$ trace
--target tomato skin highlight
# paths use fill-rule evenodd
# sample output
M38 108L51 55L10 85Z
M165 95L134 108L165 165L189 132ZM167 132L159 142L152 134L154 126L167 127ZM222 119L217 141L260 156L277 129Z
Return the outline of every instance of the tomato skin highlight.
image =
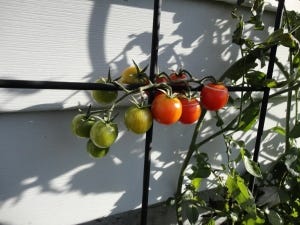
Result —
M211 83L206 85L202 88L200 96L201 98L201 103L203 107L210 111L216 111L222 108L227 104L229 97L229 93L227 88L221 83Z
M198 120L201 114L201 107L199 101L195 98L190 99L186 98L179 98L182 104L182 114L179 120L181 123L186 124L192 124Z
M100 148L107 148L111 146L115 141L118 135L118 129L117 124L110 122L111 123L106 123L100 120L93 125L90 131L90 138L95 145Z
M174 123L178 121L182 113L182 105L180 101L177 97L170 97L163 93L161 93L156 96L153 101L151 107L151 111L154 119L158 122L162 124L169 125Z
M124 121L127 128L129 130L137 134L142 134L148 131L152 125L153 121L153 118L151 112L149 108L140 108L134 105L134 106L129 107L126 111L124 115Z

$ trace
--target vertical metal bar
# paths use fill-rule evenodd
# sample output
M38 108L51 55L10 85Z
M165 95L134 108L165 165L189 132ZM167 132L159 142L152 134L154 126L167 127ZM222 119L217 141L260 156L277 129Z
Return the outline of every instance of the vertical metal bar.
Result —
M264 91L261 107L259 121L256 140L255 144L255 148L253 158L254 162L258 162L260 147L261 143L261 139L263 132L264 128L264 125L267 109L270 90L269 88ZM278 30L280 28L281 24L283 10L284 8L285 0L279 0L278 3L274 27L274 31ZM270 54L270 58L268 66L267 75L267 79L271 79L272 78L275 61L276 58L277 46L273 46L271 49ZM255 181L255 177L251 177L249 184L249 188L253 191L254 189Z
M141 225L147 225L148 204L149 188L150 176L151 158L151 154L153 130L153 125L146 134L145 147L144 165L143 180L143 193L142 198L141 221ZM154 81L157 70L158 51L159 45L159 36L160 20L161 6L162 0L154 0L153 16L152 39L151 53L150 70L150 81ZM148 103L151 104L153 100L153 93L152 90L149 94L149 98Z

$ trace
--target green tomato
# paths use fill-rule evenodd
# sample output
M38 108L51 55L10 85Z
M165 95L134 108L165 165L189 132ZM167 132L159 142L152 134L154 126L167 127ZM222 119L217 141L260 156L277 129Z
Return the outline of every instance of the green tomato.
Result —
M111 123L106 123L100 120L93 125L90 131L90 138L92 141L97 147L104 148L110 147L115 141L118 135L118 129L117 124L110 122Z
M148 131L152 125L153 120L151 112L149 108L140 108L134 105L128 108L125 113L124 120L125 124L128 129L129 130L137 134L142 134Z
M96 158L103 158L108 153L109 149L110 148L100 148L98 147L89 139L87 143L87 151L91 157Z
M98 90L92 90L91 95L92 93L92 96L95 101L96 102L100 104L107 104L111 103L116 99L118 95L118 91ZM105 84L107 83L107 79L103 78L99 78L101 79L96 80L96 83L101 83Z
M90 131L92 127L96 122L97 121L93 118L87 118L86 114L77 114L72 120L71 125L72 133L79 137L88 138L89 138L90 134Z

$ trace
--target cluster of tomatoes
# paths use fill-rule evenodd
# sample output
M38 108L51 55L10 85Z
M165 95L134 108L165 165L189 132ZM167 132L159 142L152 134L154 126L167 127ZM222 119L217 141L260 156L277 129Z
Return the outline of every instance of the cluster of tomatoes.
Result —
M139 104L137 101L125 111L124 118L124 123L129 130L137 134L142 134L147 132L151 127L154 120L162 124L168 125L173 124L179 121L183 124L193 124L198 120L202 112L201 107L211 111L216 111L224 107L227 103L229 96L227 88L224 84L210 81L209 83L201 84L201 90L193 91L190 90L188 82L194 79L185 69L178 72L174 72L169 75L163 73L155 77L154 83L151 83L145 71L147 68L141 69L136 65L128 67L122 72L121 77L114 81L112 81L109 74L107 78L101 78L96 81L98 83L113 83L124 89L126 97L137 93L141 95L145 93L148 95L151 91L154 97L151 105L145 104L145 97ZM104 105L110 104L111 107L103 112L91 112L89 108L87 113L80 113L75 116L72 121L72 130L75 135L88 139L87 146L87 150L92 157L100 158L106 155L110 147L115 141L118 135L118 125L114 123L111 115L115 105L119 100L124 99L124 96L118 99L118 90L94 90L90 93L95 102ZM136 91L130 91L125 88L126 85L140 85Z

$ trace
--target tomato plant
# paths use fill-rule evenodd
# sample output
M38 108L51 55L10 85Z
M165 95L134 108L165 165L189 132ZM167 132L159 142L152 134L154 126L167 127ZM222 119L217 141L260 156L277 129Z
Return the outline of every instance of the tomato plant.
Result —
M153 117L157 122L168 125L174 123L178 121L182 113L182 105L180 101L177 97L173 97L165 94L166 93L159 93L154 99L152 103L151 110Z
M106 148L101 148L95 145L92 141L92 140L89 139L87 143L87 147L86 145L87 151L91 157L96 158L103 158L108 153L109 149L108 147Z
M72 133L79 137L89 138L91 128L96 122L95 118L91 117L90 117L86 114L80 113L73 117L71 124Z
M111 146L115 141L118 135L118 127L116 123L110 122L106 122L102 120L99 120L93 125L90 131L90 138L95 145L100 148L106 148Z
M220 83L210 83L205 85L204 85L201 91L200 98L201 96L201 102L202 106L208 110L212 111L216 111L222 108L227 104L229 97L228 89L226 88L224 84Z
M153 86L146 76L145 69L141 70L136 66L126 68L122 73L121 82L128 84L149 84L144 90L142 86L134 90L123 88L125 92L123 98L152 88L156 94L152 103L150 113L149 109L132 106L127 109L124 116L124 121L127 128L136 133L144 133L151 127L152 123L151 112L154 119L163 124L172 124L179 120L182 124L190 124L197 121L190 145L181 167L177 185L177 189L173 199L176 207L176 216L179 225L184 225L182 215L186 215L191 224L213 224L218 223L220 218L225 224L298 224L300 211L299 205L300 169L300 150L298 141L300 137L299 100L300 77L299 73L300 65L299 31L300 15L285 13L285 21L280 29L271 34L265 41L259 43L246 37L244 33L245 22L239 12L233 10L232 17L238 20L237 27L232 37L232 41L240 47L242 58L233 63L223 74L219 80L227 79L233 84L250 91L242 91L239 97L232 100L240 105L232 110L240 110L224 121L221 114L226 112L215 112L215 116L208 120L217 118L216 123L219 130L212 133L208 132L203 135L201 128L205 119L206 110L217 111L227 105L229 97L228 88L222 83L216 83L216 79L208 76L200 80L183 71L175 72L166 77L156 77ZM250 88L280 88L279 92L273 91L269 98L280 97L286 105L285 127L280 125L281 121L274 127L268 131L274 136L279 135L284 136L285 142L281 152L271 143L267 148L274 148L279 158L270 166L271 170L266 173L261 172L258 162L248 149L250 141L241 139L250 135L243 135L255 126L261 113L262 101ZM114 143L118 132L116 124L100 120L93 125L90 132L90 140L87 147L90 154L101 157L107 153L109 147ZM271 64L270 49L277 45L289 48L288 65L283 65L277 58L275 62L282 75L278 75L282 81L278 83L271 79L264 79L268 76L259 70L256 61L261 61L261 67L267 60ZM225 147L223 154L226 154L220 166L211 166L208 155L200 150L202 146L219 136L224 139ZM197 83L202 89L200 93L200 103L203 108L202 113L198 99L178 98L160 91L161 87L179 92L191 88L188 82ZM247 21L257 29L263 29L263 24L260 20L264 1L254 1L252 9L253 16ZM213 178L216 189L212 191L212 195L205 195L203 199L202 182L208 178ZM246 176L236 169L238 164L244 166ZM73 131L77 129L77 123L81 124L81 119L74 119ZM212 83L207 84L202 87L203 82L209 78ZM252 188L250 176L256 179ZM87 121L90 117L84 116L82 121ZM235 140L236 131L240 139ZM183 213L184 205L188 211ZM188 74L192 79L187 80ZM164 84L159 83L172 83L172 85ZM241 5L245 1L239 1Z
M201 107L199 101L195 98L180 97L179 99L182 105L182 113L180 118L179 121L184 124L191 124L197 121L199 118L201 114Z
M107 104L111 103L116 100L116 99L118 95L118 91L116 90L92 90L92 92L91 93L93 98L97 103L102 104ZM104 84L108 83L108 80L104 78L99 78L101 79L96 80L96 83L100 83Z
M141 107L134 105L133 105L126 110L124 117L124 121L126 126L128 130L132 131L137 134L142 134L148 131L152 125L152 121L153 121L152 115L150 109L146 107Z

